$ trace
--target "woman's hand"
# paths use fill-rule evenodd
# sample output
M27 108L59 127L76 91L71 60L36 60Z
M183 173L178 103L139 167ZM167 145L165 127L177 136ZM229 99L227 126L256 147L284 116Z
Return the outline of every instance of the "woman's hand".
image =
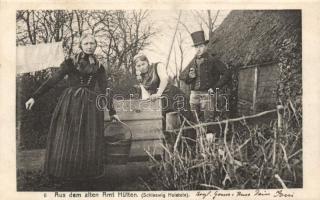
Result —
M141 71L140 73L140 71L136 71L136 78L139 83L143 82L142 81Z
M114 122L121 121L119 117L117 116L119 115L114 115L110 116L110 118L111 122Z
M31 110L32 106L34 105L35 101L33 98L30 98L25 104L27 110Z
M155 100L161 97L161 95L159 94L153 94L148 98L152 101L157 101Z

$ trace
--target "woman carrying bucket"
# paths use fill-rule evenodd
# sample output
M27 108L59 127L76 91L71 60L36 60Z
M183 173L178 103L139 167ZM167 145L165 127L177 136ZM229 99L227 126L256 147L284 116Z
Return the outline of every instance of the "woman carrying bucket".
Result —
M96 104L96 99L99 94L105 94L108 86L105 68L99 63L94 54L97 45L97 41L93 35L87 34L81 37L79 46L82 51L73 58L66 59L61 65L59 69L51 78L46 81L32 94L30 99L26 103L26 109L30 110L39 97L55 85L67 75L68 86L62 93L54 110L47 139L47 145L44 168L45 173L51 177L64 180L94 180L104 175L103 154L104 110L99 110ZM113 107L112 97L109 96L107 105L111 119L119 120ZM99 87L99 91L95 90L96 82Z

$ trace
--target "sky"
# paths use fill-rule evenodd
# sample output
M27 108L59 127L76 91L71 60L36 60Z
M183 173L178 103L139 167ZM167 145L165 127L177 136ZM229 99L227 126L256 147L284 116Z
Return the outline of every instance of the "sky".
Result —
M166 64L178 19L179 14L179 10L151 10L149 20L154 26L156 30L157 34L151 39L151 44L142 52L147 55L151 62L162 62ZM180 55L178 47L178 42L177 37L179 38L180 34L183 41L182 45L184 53L183 60L183 68L187 65L193 57L196 52L192 46L193 43L189 32L193 32L201 30L201 16L203 19L207 19L207 11L182 10L181 13L180 20L185 26L179 24L178 27L175 41L171 52L170 59L168 66L168 72L171 76L175 74L176 69L175 60L175 55L178 63L180 63ZM229 14L230 10L220 10L216 21L217 28L221 24L225 17ZM205 24L202 23L202 26L205 32L205 37L208 38L208 30ZM211 14L214 18L218 10L211 10ZM188 30L186 30L185 25Z
M208 38L208 29L201 19L207 20L208 14L208 10L181 10L173 9L171 10L150 10L150 15L146 19L146 24L150 24L154 27L155 35L151 37L150 44L143 51L147 56L151 62L161 62L166 65L168 63L168 74L172 77L176 74L177 65L181 66L180 65L180 55L178 43L180 37L182 39L183 61L182 68L188 64L195 54L195 50L192 46L193 43L191 38L190 33L201 30L203 28L206 38ZM216 21L216 27L218 27L231 10L219 10L219 14ZM177 28L177 33L174 41L172 50L170 54L170 60L167 62L174 34L178 20L178 16L181 11L180 19L180 23ZM210 10L212 18L216 17L217 10Z

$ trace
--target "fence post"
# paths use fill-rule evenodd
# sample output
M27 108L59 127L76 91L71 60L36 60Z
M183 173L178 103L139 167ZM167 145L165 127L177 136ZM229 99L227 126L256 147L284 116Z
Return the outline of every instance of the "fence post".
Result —
M256 112L256 108L257 98L258 86L259 70L259 65L257 65L256 67L255 65L254 72L254 84L253 93L252 108L254 115Z
M277 122L278 132L281 133L282 133L283 127L282 128L283 120L283 108L285 108L281 105L277 105L277 117L278 121Z

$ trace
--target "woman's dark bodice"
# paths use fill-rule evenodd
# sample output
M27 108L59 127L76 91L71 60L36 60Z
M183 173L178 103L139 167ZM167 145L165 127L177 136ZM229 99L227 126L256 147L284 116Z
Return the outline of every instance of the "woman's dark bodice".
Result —
M86 87L92 89L93 89L96 83L97 79L97 73L91 73L87 74L77 71L77 69L74 69L68 73L68 76L67 81L68 87Z
M157 72L157 69L158 63L154 63L149 66L148 72L142 75L142 84L149 93L152 94L156 93L158 88L160 84L160 80L159 76Z
M73 59L66 59L60 66L57 72L53 74L53 76L47 80L30 96L36 100L42 95L55 85L67 75L68 75L67 80L67 85L68 89L74 89L75 94L76 94L83 89L93 91L92 94L106 94L106 90L108 87L108 80L106 72L104 67L97 62L97 66L92 69L90 73L85 73L78 70L75 63ZM113 97L112 90L109 90L107 96L108 100L107 101L107 107L109 111L109 115L113 115L117 113L116 112L113 106ZM99 87L99 91L95 91L96 82Z
M36 99L46 92L55 85L67 75L67 87L72 87L76 88L85 87L91 90L94 90L95 88L96 83L98 83L99 88L101 93L105 93L105 91L108 85L107 82L107 76L104 68L101 64L100 66L96 68L96 70L90 73L84 73L79 71L76 67L73 59L66 59L60 66L60 67L57 72L52 75L52 77L47 80L33 93L32 98Z

